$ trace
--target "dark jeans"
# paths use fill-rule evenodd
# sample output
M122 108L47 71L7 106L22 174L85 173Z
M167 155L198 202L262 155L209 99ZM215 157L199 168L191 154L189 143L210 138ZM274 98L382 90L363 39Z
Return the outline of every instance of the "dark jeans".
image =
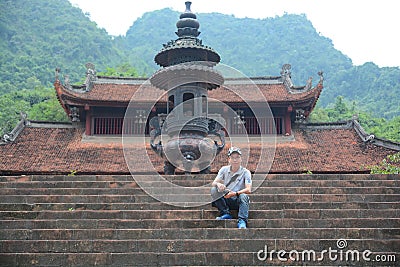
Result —
M247 224L248 218L248 216L250 200L249 196L246 194L240 194L238 197L234 196L236 197L226 198L222 197L212 202L212 206L216 207L219 211L221 216L225 214L230 214L230 210L238 210L238 218L244 220Z

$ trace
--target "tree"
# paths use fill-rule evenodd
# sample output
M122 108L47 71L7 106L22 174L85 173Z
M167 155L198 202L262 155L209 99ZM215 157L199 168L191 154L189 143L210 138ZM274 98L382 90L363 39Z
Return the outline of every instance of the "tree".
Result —
M16 125L20 118L20 113L29 111L30 107L30 103L24 100L20 100L16 101L11 94L6 94L8 95L3 95L0 99L0 129L2 135L11 131Z
M69 119L57 100L55 96L52 98L36 104L31 107L29 114L29 119L34 120L42 121L61 122L67 122L70 120Z
M47 88L39 86L32 90L24 90L13 92L3 95L0 99L0 125L1 133L3 134L11 131L19 121L21 112L28 114L28 119L32 120L51 121L69 121L64 111L57 100L55 92L53 88Z
M99 76L103 76L120 77L138 77L138 74L136 69L128 63L124 63L120 65L119 65L115 68L108 67L107 66L106 71L97 73Z
M335 102L333 108L325 108L321 107L319 103L313 111L310 116L310 122L333 122L345 120L350 120L354 115L358 115L358 120L362 126L368 133L373 134L378 137L390 140L397 142L400 142L400 116L394 118L390 120L387 120L383 118L377 118L367 112L358 109L356 104L354 101L350 104L343 96L340 96L335 99ZM351 108L347 107L351 104Z
M388 155L386 159L384 159L377 165L371 167L371 173L374 174L400 174L400 151L396 153L391 155Z

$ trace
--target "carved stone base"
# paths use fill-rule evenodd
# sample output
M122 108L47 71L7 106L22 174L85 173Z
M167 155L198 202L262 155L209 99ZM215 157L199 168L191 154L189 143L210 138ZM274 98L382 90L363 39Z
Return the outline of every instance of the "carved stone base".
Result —
M165 161L164 164L164 174L167 175L174 175L175 173L175 171L176 167L169 162L167 161Z
M209 166L205 168L200 171L200 174L207 174L211 173L211 167Z

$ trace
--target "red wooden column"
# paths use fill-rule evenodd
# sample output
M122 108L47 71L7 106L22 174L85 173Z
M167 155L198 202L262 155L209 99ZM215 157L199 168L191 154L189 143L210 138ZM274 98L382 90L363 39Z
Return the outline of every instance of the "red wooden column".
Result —
M84 108L86 112L85 130L85 133L87 136L92 135L91 130L91 113L90 106L86 105L85 104Z
M284 120L285 120L284 124L285 122L285 135L291 135L291 121L290 117L291 113L293 110L292 106L290 106L292 105L288 106L287 111L286 109Z

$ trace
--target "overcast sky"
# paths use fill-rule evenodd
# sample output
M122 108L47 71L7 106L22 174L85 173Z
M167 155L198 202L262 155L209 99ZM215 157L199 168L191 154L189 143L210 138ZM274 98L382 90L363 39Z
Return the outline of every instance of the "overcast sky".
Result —
M279 16L286 12L290 14L305 14L320 34L331 39L336 48L351 58L355 66L371 61L381 67L392 66L400 67L400 0L394 0L192 0L192 12L197 13L208 13L215 12L232 15L238 17L261 18ZM169 7L177 11L183 12L185 8L184 0L69 0L74 6L78 6L85 12L90 13L91 19L97 23L99 27L104 28L110 35L124 35L134 21L146 12Z

